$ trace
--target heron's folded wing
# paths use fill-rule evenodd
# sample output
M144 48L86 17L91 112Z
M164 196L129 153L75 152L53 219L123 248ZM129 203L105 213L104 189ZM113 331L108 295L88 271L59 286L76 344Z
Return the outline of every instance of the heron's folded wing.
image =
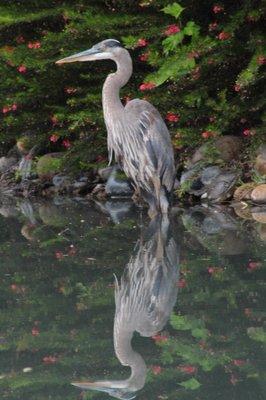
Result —
M137 139L142 142L143 148L146 156L152 164L155 170L158 174L162 183L169 192L172 190L175 174L173 150L170 138L169 132L159 112L148 102L141 100L134 100L128 103L130 107L126 106L126 110L130 112L130 115L135 115L133 126L134 126L134 134Z

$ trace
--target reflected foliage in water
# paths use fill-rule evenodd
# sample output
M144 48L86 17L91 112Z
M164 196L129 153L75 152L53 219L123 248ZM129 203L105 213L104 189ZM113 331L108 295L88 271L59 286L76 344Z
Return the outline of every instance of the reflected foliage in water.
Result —
M136 212L131 204L124 203L91 205L58 198L52 203L31 203L25 200L1 199L0 212L0 398L11 400L38 399L78 399L81 391L69 384L76 381L87 389L82 396L86 399L107 399L111 396L122 399L199 399L263 399L265 388L265 333L263 329L264 307L265 244L261 235L262 225L238 219L230 209L222 207L206 207L198 206L185 210L174 210L170 223L158 220L150 223Z

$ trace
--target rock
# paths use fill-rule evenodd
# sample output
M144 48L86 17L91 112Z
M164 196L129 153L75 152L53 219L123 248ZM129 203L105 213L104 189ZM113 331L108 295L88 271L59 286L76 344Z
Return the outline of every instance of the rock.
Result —
M246 183L242 185L237 188L236 189L233 196L235 200L239 201L246 200L250 200L251 198L251 194L253 190L256 186L256 183L252 183Z
M62 166L62 158L64 155L64 153L49 153L42 156L40 157L37 163L36 168L38 175L41 179L50 179L59 172Z
M116 168L114 168L112 172L107 181L105 189L108 196L115 197L130 197L132 196L133 192L132 188L127 178Z
M251 209L251 213L254 220L261 223L266 224L266 208L264 207L254 207Z
M14 157L1 157L0 160L0 173L3 173L7 171L15 165L17 164L17 159Z
M72 186L73 186L73 189L84 189L87 185L87 181L85 182L75 181Z
M88 200L89 199L93 199L91 198L95 197L99 200L105 200L107 196L107 194L105 190L105 185L103 184L97 184L94 188L92 192L87 195Z
M256 203L262 204L266 204L266 184L259 184L251 193L251 200Z
M62 175L56 175L52 178L52 182L54 186L58 188L60 187L64 187L69 185L70 184L70 180L68 176Z
M114 168L114 166L107 166L109 167L102 168L98 170L98 174L103 181L107 181L111 174Z
M266 242L266 224L257 224L257 231L259 236L262 241Z
M226 162L229 162L233 160L237 160L241 154L242 142L241 138L235 136L227 135L229 136L224 136L214 139L213 143L206 143L201 146L196 150L191 159L191 164L193 165L200 161L205 159L209 150L211 150L211 147L214 147L218 154L218 158Z
M240 217L247 220L253 220L250 207L242 203L235 203L232 205L235 213Z
M231 197L232 194L234 190L234 187L238 178L238 174L235 172L230 172L222 171L222 173L216 177L212 184L208 187L206 195L206 196L203 197L213 202L222 202Z
M221 170L218 166L212 166L204 168L201 174L201 180L204 185L210 185L215 179L222 171Z
M266 176L266 144L262 144L257 151L257 156L255 162L255 169L258 173L258 174L262 176Z

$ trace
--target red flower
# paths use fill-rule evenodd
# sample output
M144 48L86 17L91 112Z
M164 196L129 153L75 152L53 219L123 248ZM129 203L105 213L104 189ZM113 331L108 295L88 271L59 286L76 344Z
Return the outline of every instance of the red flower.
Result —
M164 335L158 334L154 335L153 334L152 339L156 342L154 343L159 343L168 341L168 337Z
M145 52L147 53L144 53L139 56L139 60L145 62L147 61L149 56L149 52Z
M234 90L237 92L239 92L241 89L241 85L239 84L235 84L234 86Z
M140 91L151 90L157 86L152 82L145 82L147 83L142 83L139 87L139 89Z
M137 47L144 47L148 45L148 41L146 39L142 38L141 38L139 39L138 39L137 43Z
M209 31L212 31L217 30L218 27L218 23L216 22L211 23L209 25L209 29L208 27Z
M217 14L221 12L224 11L224 7L220 5L214 5L213 7L213 11L216 15Z
M11 112L11 108L8 106L4 106L2 109L2 113L5 114L9 112L10 110Z
M151 366L151 369L154 375L159 375L162 371L162 370L161 366L155 365L156 366Z
M18 72L22 73L22 74L27 72L27 70L26 66L22 65L17 68Z
M24 37L21 35L20 35L16 38L16 42L19 44L26 42L25 41Z
M208 273L212 275L215 271L216 269L213 267L208 267Z
M218 39L223 41L224 40L229 40L227 39L231 38L231 34L228 32L223 31L219 33L218 38Z
M67 148L68 150L71 146L71 142L67 139L64 139L62 143L63 147Z
M38 41L34 42L29 42L28 44L28 48L31 49L39 49L41 47L41 43Z
M197 371L197 367L190 365L182 365L184 366L179 366L178 369L182 372L188 374L193 374Z
M53 117L52 115L50 119L52 123L54 125L56 125L58 122L58 120L56 116L54 114Z
M246 364L246 361L242 359L236 359L232 361L232 364L236 366L242 366Z
M253 128L253 130L249 129L245 129L243 132L243 135L246 136L254 136L256 132Z
M187 285L187 283L185 279L183 278L179 279L179 280L177 284L178 288L185 288Z
M262 55L260 55L259 57L258 55L257 62L259 65L264 65L266 62L266 57Z
M34 326L31 331L32 335L34 336L38 336L40 333L39 328L35 326Z
M73 94L77 92L77 89L72 87L68 87L64 88L65 93L69 94Z
M56 259L60 260L64 258L64 254L60 251L56 251L55 254Z
M49 140L54 143L58 141L59 137L58 135L54 134L50 136Z
M53 364L57 362L58 360L59 359L55 356L45 356L42 361L43 361L44 364Z
M164 34L167 36L170 36L179 32L180 32L180 27L178 25L174 24L170 25L169 25L165 31L164 30Z
M178 122L180 118L180 116L171 112L168 112L165 118L167 121L172 122Z
M12 111L16 111L17 109L17 105L15 102L11 107L11 108Z
M202 132L201 136L205 139L207 139L211 137L214 137L215 135L215 133L211 131L206 131Z
M251 271L255 270L261 267L262 265L262 263L260 262L256 262L252 261L250 262L249 262L248 266L248 270Z

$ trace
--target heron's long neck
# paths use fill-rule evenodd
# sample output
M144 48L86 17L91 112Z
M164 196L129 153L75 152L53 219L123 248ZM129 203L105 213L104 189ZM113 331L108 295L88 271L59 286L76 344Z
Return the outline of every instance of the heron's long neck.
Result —
M129 366L131 369L131 373L130 377L127 381L130 385L135 386L139 389L143 387L146 379L147 369L145 362L141 355L133 350L131 342L133 336L133 332L125 329L119 329L119 331L115 329L114 332L114 345L116 354L118 358L122 365Z
M103 97L103 107L105 120L110 118L114 118L116 115L120 115L124 108L121 102L119 94L120 90L128 81L132 74L132 61L129 54L125 49L125 53L121 56L119 60L116 60L117 70L116 72L109 75L106 80L104 84L102 93Z

